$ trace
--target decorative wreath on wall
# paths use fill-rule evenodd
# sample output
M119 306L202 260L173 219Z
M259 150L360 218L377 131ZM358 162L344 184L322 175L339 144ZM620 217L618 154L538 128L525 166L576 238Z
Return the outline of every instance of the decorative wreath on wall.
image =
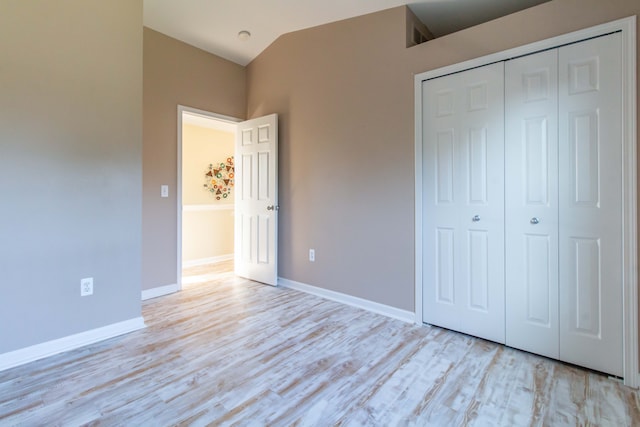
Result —
M219 200L228 198L234 185L235 168L234 167L234 158L232 155L224 162L209 164L208 170L205 173L205 189L215 196L216 200Z

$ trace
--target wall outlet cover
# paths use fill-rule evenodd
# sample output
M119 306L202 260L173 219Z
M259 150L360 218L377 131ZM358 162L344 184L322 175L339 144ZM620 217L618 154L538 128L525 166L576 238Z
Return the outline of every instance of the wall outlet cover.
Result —
M93 294L93 278L85 278L81 279L81 296L88 296Z

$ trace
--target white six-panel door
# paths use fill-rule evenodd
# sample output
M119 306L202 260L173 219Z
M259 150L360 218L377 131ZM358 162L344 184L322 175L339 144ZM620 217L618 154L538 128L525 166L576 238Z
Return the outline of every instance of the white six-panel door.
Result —
M559 49L560 117L559 185L560 191L559 217L560 221L560 359L622 377L622 171L621 34L617 33L563 47Z
M510 346L555 358L559 358L558 305L558 77L557 58L558 53L556 49L507 61L505 65L505 174L507 178L505 183L506 307L506 343Z
M236 186L237 190L235 202L236 215L235 228L235 271L237 275L273 286L277 285L277 164L278 118L275 114L238 123L236 141Z
M504 194L503 63L497 63L465 72L427 81L423 83L424 155L424 249L424 280L423 304L424 322L464 332L498 342L504 343Z

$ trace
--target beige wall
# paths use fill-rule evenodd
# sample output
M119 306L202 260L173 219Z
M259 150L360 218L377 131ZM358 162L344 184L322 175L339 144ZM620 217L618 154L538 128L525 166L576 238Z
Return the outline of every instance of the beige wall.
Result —
M235 197L235 187L233 187L228 197L218 201L215 196L204 187L205 173L209 170L208 165L219 163L234 155L235 145L235 134L218 130L191 125L183 124L182 141L182 200L184 209L182 215L182 257L183 263L209 259L233 254L234 246L234 214L233 205ZM214 209L223 207L231 209L219 210L189 210L194 207Z
M209 165L219 163L234 155L235 147L235 133L227 132L193 125L183 124L182 137L182 201L184 205L205 204L233 204L235 197L235 188L233 188L228 197L219 201L204 186L206 173Z
M248 116L253 117L275 112L280 114L279 131L279 276L408 310L413 310L414 276L413 247L413 127L412 75L407 64L404 7L288 34L281 37L248 66ZM316 262L308 262L308 248L316 249Z
M293 33L282 36L248 66L247 75L248 104L246 113L249 118L275 112L280 114L280 178L279 269L282 277L413 311L414 303L414 74L639 13L640 3L636 0L555 0L536 7L407 49L405 27L406 11L402 7ZM316 263L307 261L308 248L316 248Z
M186 267L191 262L210 262L228 256L233 256L234 250L234 212L232 208L228 210L196 211L183 211L182 248L182 261Z
M243 119L246 111L246 73L244 67L215 56L149 29L144 28L143 151L142 262L142 290L177 283L177 203L176 196L177 174L177 106L181 105ZM160 198L160 188L162 184L169 184L169 198Z
M88 0L1 0L0 8L0 354L140 317L140 292L142 136L142 0ZM80 297L80 279L94 277L94 295Z

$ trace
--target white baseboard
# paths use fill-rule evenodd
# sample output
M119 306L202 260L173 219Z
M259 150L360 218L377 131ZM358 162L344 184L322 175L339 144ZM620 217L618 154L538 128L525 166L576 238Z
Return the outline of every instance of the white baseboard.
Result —
M324 298L341 303L366 310L389 317L410 323L415 323L415 313L372 301L329 290L298 282L283 278L278 278L278 285L288 288L297 290Z
M231 260L235 257L233 253L232 254L228 254L212 257L198 259L186 261L182 261L182 267L185 268L204 265L226 261Z
M158 287L144 290L141 291L141 298L143 301L146 300L166 295L180 291L180 285L176 284L167 285Z
M67 351L75 349L104 340L135 331L146 327L143 317L138 317L132 319L116 323L84 332L68 336L6 353L0 354L0 371L8 369L37 360Z

